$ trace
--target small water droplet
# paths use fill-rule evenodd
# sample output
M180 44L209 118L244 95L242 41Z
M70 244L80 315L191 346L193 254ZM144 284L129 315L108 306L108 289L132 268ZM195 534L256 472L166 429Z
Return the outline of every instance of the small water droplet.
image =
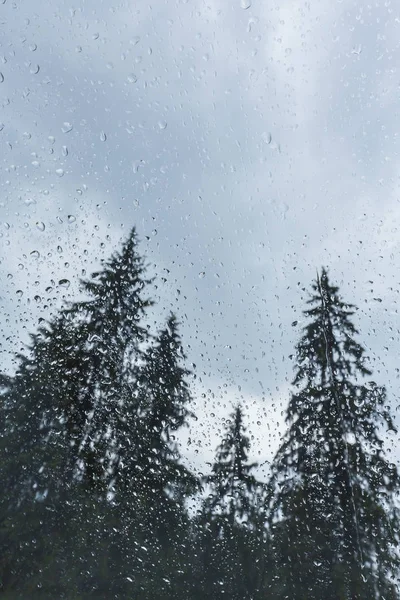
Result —
M30 73L34 75L39 73L40 69L40 66L37 64L33 64L35 65L31 65L30 69Z
M100 139L103 143L104 142L107 140L107 136L105 132L103 130L100 134Z
M264 133L262 134L262 138L265 144L270 144L272 140L272 136L271 133L267 132L269 133Z
M132 84L136 83L137 81L137 77L134 73L130 73L127 78L128 82Z
M49 137L48 135L48 139L51 144L54 144L55 142L55 137L50 135Z
M99 33L97 32L95 33L94 33L92 37L94 39L92 40L97 40L99 37Z
M62 253L63 251L62 246L58 245L57 248L58 253Z
M64 176L64 170L62 168L58 168L57 170L56 168L56 174L60 177Z
M43 222L39 221L36 224L37 229L42 232L45 231L45 224Z
M164 120L160 120L158 123L159 128L162 130L166 129L167 127L167 122Z
M204 278L206 273L204 271L199 273L199 278L202 279Z
M62 149L62 153L63 157L67 157L69 152L67 146L63 146Z
M34 299L36 303L40 303L42 299L40 295L36 295L35 294Z
M82 52L82 46L80 46L78 45L75 49L76 52L78 53Z
M61 129L63 133L68 133L73 130L73 125L69 122L64 122L62 127Z
M32 198L26 198L25 201L25 205L28 206L35 204L36 204L36 200Z
M0 123L0 131L2 131L3 130L5 125L3 124L5 123Z
M246 10L250 8L252 3L251 4L251 0L241 0L240 3L242 9Z
M29 45L29 50L33 52L36 51L37 47L37 44L35 43L33 43Z
M76 221L76 217L73 215L68 215L68 223L72 224L73 223Z
M156 236L158 232L157 229L153 229L155 230L152 230L152 235L155 236Z
M0 83L4 82L4 76L2 72L0 72Z
M16 293L17 297L20 298L23 296L23 291L21 290L17 290Z

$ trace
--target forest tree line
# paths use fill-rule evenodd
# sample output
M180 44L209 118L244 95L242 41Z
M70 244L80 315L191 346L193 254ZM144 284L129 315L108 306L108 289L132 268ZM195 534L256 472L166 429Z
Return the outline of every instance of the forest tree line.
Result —
M374 383L352 317L356 307L344 302L324 268L312 284L302 333L295 350L295 372L286 414L286 430L270 468L269 481L261 482L254 476L256 464L249 461L250 439L243 422L247 406L236 406L226 424L210 473L200 478L184 465L175 436L189 422L194 406L177 315L172 314L155 334L146 325L146 315L153 303L148 294L150 283L134 228L123 244L90 278L80 281L83 300L71 302L35 331L25 352L17 354L14 375L0 375L0 471L2 490L0 497L0 596L6 599L64 599L213 600L390 600L399 599L399 473L384 451L384 430L395 431L385 388Z

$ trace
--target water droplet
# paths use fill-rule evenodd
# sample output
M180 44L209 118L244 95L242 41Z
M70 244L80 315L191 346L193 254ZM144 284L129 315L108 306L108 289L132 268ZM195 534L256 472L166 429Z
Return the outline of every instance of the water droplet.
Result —
M58 244L57 249L58 253L62 253L63 251L62 247L59 245Z
M31 163L33 167L38 168L40 167L40 162L37 160L33 160L35 161L31 161L33 162Z
M107 136L105 132L103 130L100 134L100 139L103 143L104 142L107 140Z
M20 298L23 296L23 291L21 290L17 290L16 293L17 297Z
M25 201L25 205L28 206L35 204L36 204L36 200L32 198L26 198Z
M292 322L292 325L293 327L297 326L298 322L297 320L296 320Z
M34 299L36 303L40 303L42 299L40 295L36 295L35 294Z
M132 84L136 83L137 81L137 77L134 73L130 73L127 78L128 82Z
M34 258L39 258L40 256L40 255L39 251L35 250L34 250L29 254Z
M69 122L64 122L62 127L61 129L63 133L68 133L73 130L73 125Z
M167 122L164 120L160 120L158 123L159 128L162 130L166 129L167 127Z
M269 133L264 133L262 134L262 138L265 144L270 144L272 140L272 136L271 133L267 132Z
M5 125L3 124L5 123L0 123L0 131L2 131L3 130Z
M63 146L62 149L62 153L63 157L67 157L69 152L67 146Z
M97 40L99 37L99 33L97 32L95 33L94 33L92 37L94 39L92 40Z
M152 231L152 235L155 236L156 236L158 232L157 229L155 229Z
M67 279L60 279L58 283L60 287L62 287L66 289L68 289L70 285L70 281Z
M80 46L78 45L75 49L76 52L78 53L82 52L82 46Z
M68 215L68 223L72 224L73 223L76 221L76 217L73 215Z
M40 69L40 66L37 64L33 64L35 65L31 65L30 69L30 73L34 75L39 73Z
M199 273L199 278L202 279L205 277L205 273L204 271Z
M37 229L42 232L45 231L45 224L43 222L39 221L36 224Z
M56 174L60 177L62 177L64 174L64 170L62 168L58 168L57 170L56 168Z
M48 136L48 139L51 144L54 144L55 142L55 137L53 136Z
M30 43L29 50L33 52L36 51L37 47L37 44L36 43L32 43L31 45Z
M250 8L252 3L251 4L251 0L241 0L240 3L242 9L246 10Z
M0 72L0 83L4 82L4 76L2 72Z

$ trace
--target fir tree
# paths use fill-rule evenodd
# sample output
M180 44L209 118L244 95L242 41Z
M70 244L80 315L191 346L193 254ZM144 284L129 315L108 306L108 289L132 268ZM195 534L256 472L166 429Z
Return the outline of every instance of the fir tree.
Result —
M85 368L85 399L76 405L71 402L70 410L74 415L74 420L80 420L84 425L80 432L80 464L82 477L90 481L95 488L105 490L111 485L120 459L121 449L126 446L125 435L129 435L130 443L134 443L134 425L137 413L136 388L138 366L145 345L149 338L148 332L142 321L153 302L144 296L144 291L150 280L146 279L144 261L137 251L137 232L133 229L119 252L115 253L103 266L101 271L93 273L91 279L82 281L82 289L88 299L71 305L65 312L76 321L81 336L85 341L84 346L86 355ZM131 427L127 433L127 422Z
M354 340L358 332L351 321L355 307L342 301L335 286L330 285L326 269L313 285L308 309L304 313L309 322L297 347L296 356L297 371L293 382L295 390L291 397L287 413L288 430L272 464L270 507L276 565L275 584L271 587L277 597L367 600L398 598L392 578L397 575L399 563L397 549L399 530L399 515L395 500L400 480L396 467L386 459L381 434L382 428L395 429L388 409L385 389L372 381L363 381L372 374L365 365L364 349Z
M250 447L250 441L243 424L243 411L239 405L228 420L224 437L217 450L215 462L212 467L212 473L204 479L207 493L203 505L202 516L198 523L201 547L203 572L200 576L201 585L206 589L208 597L253 598L258 593L260 582L260 570L265 542L264 517L262 506L263 485L257 481L252 472L257 464L248 462L248 454Z

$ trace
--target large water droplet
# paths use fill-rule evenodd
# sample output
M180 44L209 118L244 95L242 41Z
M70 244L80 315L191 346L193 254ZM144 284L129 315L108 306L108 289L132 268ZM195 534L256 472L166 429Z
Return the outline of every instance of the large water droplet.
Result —
M70 281L67 279L60 279L58 283L60 287L62 287L66 289L68 289L70 285Z
M30 254L31 257L36 259L40 257L40 255L39 251L35 250L33 250Z
M61 129L63 133L68 133L73 130L73 125L69 122L64 122L62 127Z

